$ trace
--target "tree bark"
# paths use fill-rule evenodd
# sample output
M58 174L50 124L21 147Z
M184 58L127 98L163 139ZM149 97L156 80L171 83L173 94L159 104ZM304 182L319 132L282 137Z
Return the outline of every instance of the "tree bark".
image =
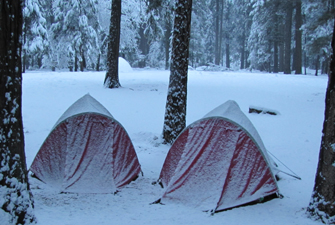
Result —
M165 36L164 34L165 40L165 44L164 42L165 46L165 70L168 70L169 68L169 64L170 48L170 44L171 30L171 26L172 26L170 22L171 21L166 20L165 23Z
M22 121L22 64L21 60L22 44L22 11L23 1L15 0L10 1L6 0L0 0L0 94L0 198L1 200L0 209L11 216L11 221L6 221L6 218L1 218L0 221L5 224L27 224L32 223L36 220L32 213L33 203L28 181L25 155L24 148L24 137Z
M230 33L229 35L230 30L226 30L226 68L230 68ZM230 24L230 19L229 21L230 15L230 3L228 2L226 2L227 5L226 20L229 25L228 24L228 28Z
M277 13L279 9L279 4L281 3L277 0L274 3L275 11L273 21L274 19L274 23L273 25L274 29L273 46L273 71L274 73L278 73L279 71L279 44L280 38L279 27L280 27L279 23L279 19Z
M284 70L284 43L282 40L279 44L279 69L278 67L279 72L283 72Z
M323 126L323 132L319 156L318 168L316 173L315 184L310 203L307 209L308 214L315 219L319 219L323 222L329 224L335 224L335 178L335 129L335 79L335 55L334 57L335 49L335 23L334 27L332 43L333 53L331 63L327 91L326 90L325 111L325 118Z
M219 63L218 61L219 65L218 63L219 66L221 61L222 55L222 49L223 33L223 14L224 0L221 0L220 3L220 7L219 24L220 22L219 29L219 34L218 53Z
M294 68L295 70L295 74L302 74L302 32L300 29L302 25L302 16L301 9L302 5L301 0L296 0L296 4L295 8L296 8L295 27L295 44L296 42L295 51L295 64Z
M220 39L222 39L222 33L220 27L221 29L222 21L222 10L220 9L224 7L223 6L221 7L221 4L220 4L222 0L216 0L215 15L215 53L215 59L214 61L215 65L220 65L221 57L221 43Z
M96 71L100 71L100 62L101 54L99 53L97 58Z
M121 22L121 0L112 0L111 11L111 16L109 33L109 37L107 57L107 72L105 77L104 86L108 88L116 88L121 87L119 80L118 66L119 58L119 50Z
M241 45L241 52L240 65L240 69L245 69L245 43L246 39L245 41L246 38L245 31L246 33L245 29L245 25L243 28L242 38Z
M74 67L74 71L77 72L78 70L78 63L79 59L78 61L77 51L75 51L75 56Z
M291 32L292 24L293 6L291 0L287 0L286 3L286 13L287 11L285 26L285 50L284 69L284 74L291 74L291 42L292 30Z
M274 66L273 71L274 73L278 73L279 72L278 63L279 58L278 49L278 42L276 39L274 42Z
M315 76L318 76L319 64L320 59L320 55L317 55L317 57L315 61Z
M192 0L177 0L175 7L175 15L173 32L171 61L170 72L170 78L167 99L164 123L163 134L164 143L172 143L186 126L186 111L187 89L187 78L189 55L189 50L190 32L191 22Z

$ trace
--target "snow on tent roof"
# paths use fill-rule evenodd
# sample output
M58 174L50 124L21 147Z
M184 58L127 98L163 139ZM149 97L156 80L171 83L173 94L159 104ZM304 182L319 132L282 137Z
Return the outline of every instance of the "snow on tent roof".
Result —
M99 102L95 99L88 93L79 99L68 108L62 115L58 120L54 126L54 128L60 123L68 118L78 114L87 113L85 112L96 113L101 114L107 116L105 117L109 117L113 118L113 117L107 109Z
M30 170L38 179L60 191L64 192L85 193L114 193L118 188L127 184L136 178L141 170L135 150L131 141L127 133L121 124L111 116L111 114L94 98L87 94L76 102L62 115L42 145L35 158L30 168Z
M199 207L203 210L211 210L218 211L248 203L273 194L278 194L279 190L271 167L269 163L265 148L256 130L252 124L239 108L236 102L232 101L228 101L215 109L209 113L203 118L191 124L180 134L171 147L166 158L160 174L160 182L165 189L161 199L161 203L178 202L195 207Z

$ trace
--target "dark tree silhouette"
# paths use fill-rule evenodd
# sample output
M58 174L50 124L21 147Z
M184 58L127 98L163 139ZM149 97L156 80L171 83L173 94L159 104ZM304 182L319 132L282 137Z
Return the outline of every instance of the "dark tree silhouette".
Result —
M331 63L327 91L326 90L325 113L325 118L323 126L323 132L320 150L318 166L316 174L315 183L310 203L307 211L314 219L321 219L322 222L329 224L335 224L335 76L335 27L335 22L334 27L332 43L333 53Z
M302 74L302 34L301 27L303 23L302 18L302 4L301 0L296 0L295 9L296 7L295 24L295 43L296 41L295 49L295 53L294 58L295 56L295 64L294 66L295 74Z
M190 28L191 22L192 0L176 0L176 6L172 44L171 64L170 69L170 78L167 99L163 132L163 138L165 143L172 143L175 139L186 126L186 110L187 88L187 78L189 55Z
M0 94L0 200L0 224L27 224L32 223L36 220L32 213L33 204L27 176L26 162L24 148L24 138L22 120L21 99L22 93L22 70L21 66L22 34L22 10L23 0L0 0Z
M291 74L291 42L292 30L291 32L292 24L293 6L291 0L287 0L286 3L286 12L285 31L285 49L284 70L284 74Z
M110 23L108 47L107 58L107 72L105 77L104 86L108 88L117 88L121 86L119 80L118 65L119 59L119 45L120 41L121 11L121 0L112 0L111 9L111 18Z

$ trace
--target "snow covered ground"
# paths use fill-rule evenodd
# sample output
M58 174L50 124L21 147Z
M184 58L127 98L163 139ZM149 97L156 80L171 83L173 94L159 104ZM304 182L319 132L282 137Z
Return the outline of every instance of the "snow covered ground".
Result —
M121 89L107 89L103 87L105 72L64 72L30 71L23 75L23 115L25 135L27 165L30 166L39 148L58 119L69 106L85 94L89 93L106 107L110 112L126 129L135 147L144 175L124 188L116 194L61 194L35 179L29 178L35 202L35 212L39 225L70 225L115 224L119 225L144 224L189 224L198 225L209 224L213 225L220 224L242 225L261 224L281 225L286 224L322 224L306 217L305 210L308 205L313 187L318 157L324 113L324 100L328 76L269 74L243 71L235 72L223 72L189 71L187 115L187 124L194 122L219 105L228 100L235 100L257 129L267 149L303 179L299 180L283 174L279 183L280 192L284 195L284 199L276 199L260 204L236 208L213 215L187 206L175 204L163 205L150 203L160 198L162 193L160 185L151 185L158 177L169 147L161 144L160 134L162 130L169 75L169 71L153 70L135 70L120 73ZM247 114L250 105L279 111L280 115L275 116L263 114Z

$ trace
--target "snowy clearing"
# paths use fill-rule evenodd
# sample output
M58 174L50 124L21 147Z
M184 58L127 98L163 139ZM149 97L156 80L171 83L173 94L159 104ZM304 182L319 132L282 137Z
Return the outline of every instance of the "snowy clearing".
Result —
M43 142L58 119L70 105L84 95L88 93L106 107L116 120L120 122L127 131L135 147L144 175L122 189L116 194L61 194L35 179L29 178L35 202L35 212L39 225L62 225L79 224L83 225L104 224L193 224L269 224L273 225L292 224L322 224L307 218L305 211L311 197L318 158L324 114L324 100L328 76L269 74L243 71L235 72L219 72L189 71L187 117L187 125L199 119L216 107L228 100L235 100L242 110L252 122L258 131L267 149L303 179L298 180L283 174L278 184L284 199L276 199L260 204L236 208L211 215L200 210L177 204L159 205L150 203L160 198L163 191L159 185L151 185L158 177L169 147L161 144L160 137L163 125L167 89L169 78L169 71L153 70L135 70L127 72L121 72L120 77L122 88L110 90L103 87L105 72L65 72L31 71L23 74L23 114L27 163L28 168ZM275 110L280 115L258 114L248 114L249 105Z

